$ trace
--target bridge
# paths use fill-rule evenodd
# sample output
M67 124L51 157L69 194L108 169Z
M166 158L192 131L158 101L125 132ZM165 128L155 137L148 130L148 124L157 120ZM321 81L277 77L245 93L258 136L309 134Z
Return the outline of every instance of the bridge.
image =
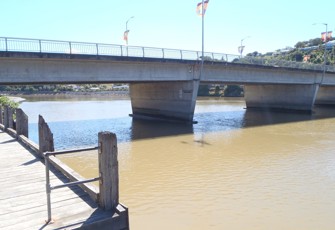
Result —
M288 62L256 57L242 57L228 54L205 52L203 58L200 51L181 50L147 47L140 47L106 44L30 39L0 37L0 84L5 85L33 84L106 83L128 83L130 88L130 97L134 116L145 116L186 121L192 121L195 107L198 88L200 83L216 83L244 85L246 108L285 109L311 111L315 103L322 104L335 104L335 95L332 90L335 85L335 67L294 62ZM202 59L204 59L203 74L200 70Z

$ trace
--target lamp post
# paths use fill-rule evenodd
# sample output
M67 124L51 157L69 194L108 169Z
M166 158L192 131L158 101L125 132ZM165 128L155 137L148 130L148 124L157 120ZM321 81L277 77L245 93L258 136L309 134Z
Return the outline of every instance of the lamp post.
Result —
M124 34L124 41L125 39L127 46L128 44L128 32L129 34L128 26L128 22L133 18L135 17L133 16L129 18L126 22L126 28Z
M328 24L326 23L315 23L312 25L316 25L320 24L325 25L326 29L325 37L324 52L324 60L323 73L322 78L320 83L321 85L325 76L326 66L326 57L327 59L326 52L326 45L328 37Z
M134 16L130 17L126 22L126 32L128 29L128 25L127 27L129 20L130 20L134 18Z
M240 58L242 58L242 54L245 46L243 46L243 41L248 38L250 38L250 36L248 36L246 37L242 39L241 38L241 43L239 47L238 46L238 50L240 54Z

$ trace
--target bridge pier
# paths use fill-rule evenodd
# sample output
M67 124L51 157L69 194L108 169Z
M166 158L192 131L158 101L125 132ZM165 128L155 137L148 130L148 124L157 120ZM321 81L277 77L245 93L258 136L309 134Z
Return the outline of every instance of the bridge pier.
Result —
M335 88L334 86L321 86L318 91L317 96L315 102L315 104L320 105L335 105L335 96L334 92Z
M267 85L245 85L245 99L247 108L275 109L297 110L306 111L311 111L313 107L318 90L319 86L318 84L302 84L298 85L294 84L269 84Z
M133 117L139 117L154 118L168 120L173 120L187 122L193 122L193 119L197 95L199 84L199 80L193 80L189 81L169 82L130 83L130 93Z

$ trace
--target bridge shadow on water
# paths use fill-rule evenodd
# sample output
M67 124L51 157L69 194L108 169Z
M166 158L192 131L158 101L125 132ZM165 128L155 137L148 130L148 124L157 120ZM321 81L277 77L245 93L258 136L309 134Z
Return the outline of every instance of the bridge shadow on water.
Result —
M244 116L243 121L242 128L254 127L259 126L272 125L295 122L300 122L323 119L335 118L335 107L331 106L315 106L311 112L291 111L266 110L254 109L247 109Z
M284 111L265 110L253 109L248 109L232 111L211 112L199 113L195 114L195 120L199 123L195 124L188 124L167 122L146 120L141 120L133 119L132 121L130 130L131 140L138 140L152 138L156 138L172 136L192 134L200 134L212 132L218 132L255 127L274 125L287 123L302 122L321 119L335 118L335 107L324 107L317 106L312 112Z
M55 147L57 150L89 146L97 146L98 140L98 133L101 131L110 131L116 133L119 143L148 139L191 134L202 134L212 132L218 132L255 127L296 122L301 122L322 119L335 118L335 107L326 107L316 106L311 113L292 112L250 109L240 109L227 111L196 113L194 119L199 123L195 124L190 124L167 122L152 120L142 120L129 117L125 117L109 119L85 120L76 121L48 122L51 130L54 134ZM30 138L38 144L38 139L37 124L30 124Z
M280 124L296 122L301 122L322 119L335 118L335 107L327 106L316 106L312 112L286 111L265 110L253 109L247 109L232 111L208 112L195 114L195 120L199 123L195 124L175 123L150 120L144 120L134 119L132 120L130 130L131 140L139 140L143 139L164 137L189 134L227 131L232 130Z

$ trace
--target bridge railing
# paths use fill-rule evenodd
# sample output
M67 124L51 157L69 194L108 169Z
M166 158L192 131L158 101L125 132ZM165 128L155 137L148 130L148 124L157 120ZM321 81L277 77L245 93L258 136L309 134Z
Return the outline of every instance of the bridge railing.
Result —
M184 60L202 60L202 53L199 51L184 50L161 48L150 47L128 46L112 44L89 43L51 40L31 39L18 38L0 37L0 51L11 52L26 52L47 53L72 54L92 55L103 56L117 56L151 58L173 59ZM267 58L246 56L242 58L238 55L220 53L206 52L204 54L204 60L216 62L232 62L246 64L281 67L316 70L323 71L324 66L320 64L314 64L279 60ZM326 71L335 72L335 65L326 65Z

